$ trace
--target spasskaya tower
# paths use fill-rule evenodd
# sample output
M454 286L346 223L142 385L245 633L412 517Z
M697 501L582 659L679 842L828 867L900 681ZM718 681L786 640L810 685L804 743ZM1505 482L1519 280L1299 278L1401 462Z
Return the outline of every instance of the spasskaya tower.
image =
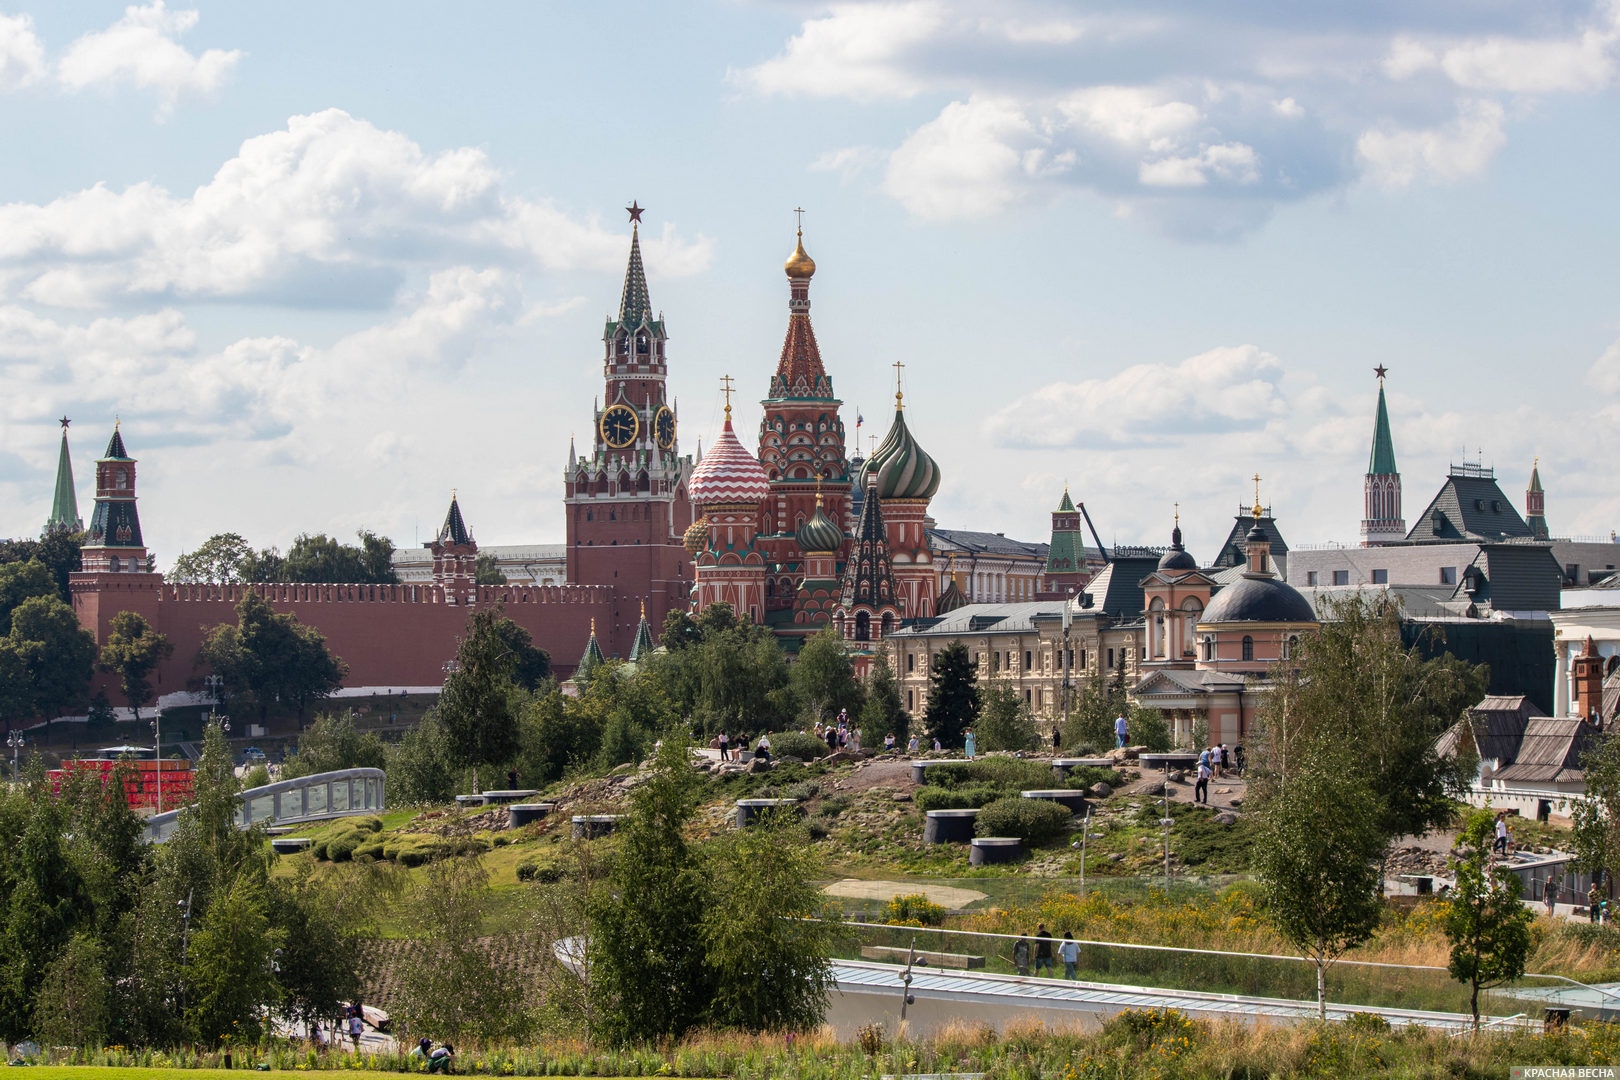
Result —
M637 227L644 209L633 203L628 209L633 237L617 318L609 317L604 333L604 394L594 406L590 450L579 455L572 440L565 475L568 580L571 584L609 586L615 590L613 626L597 628L610 655L626 655L636 632L644 599L648 622L659 628L668 610L687 607L693 572L682 538L693 517L686 486L694 461L678 454L676 414L666 395L666 329L661 312L655 317L650 304Z

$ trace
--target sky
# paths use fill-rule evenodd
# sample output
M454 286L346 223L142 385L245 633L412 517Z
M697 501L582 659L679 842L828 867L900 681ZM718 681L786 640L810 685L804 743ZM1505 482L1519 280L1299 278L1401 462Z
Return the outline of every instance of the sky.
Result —
M218 531L285 548L297 533L381 531L405 547L432 538L454 488L482 545L562 541L562 475L571 433L587 443L601 378L601 321L616 307L629 243L625 205L639 201L650 295L670 327L670 383L687 452L719 431L722 374L739 380L738 431L751 443L787 322L785 260L801 206L816 332L849 429L881 437L893 416L894 362L903 361L908 424L944 474L932 511L939 524L1044 540L1065 483L1108 542L1165 544L1178 506L1190 550L1207 560L1259 485L1291 546L1356 542L1380 364L1384 367L1409 525L1457 461L1484 462L1518 504L1537 457L1555 535L1605 537L1620 524L1620 489L1606 465L1620 454L1620 199L1620 2L1269 2L938 0L887 2L480 3L34 3L0 5L0 536L37 535L49 511L62 414L71 417L81 514L90 516L92 467L117 419L139 468L142 526L161 567Z

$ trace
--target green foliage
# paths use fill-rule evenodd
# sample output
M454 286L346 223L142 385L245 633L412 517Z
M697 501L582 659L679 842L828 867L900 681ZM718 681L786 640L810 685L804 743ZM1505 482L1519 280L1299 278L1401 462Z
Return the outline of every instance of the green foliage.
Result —
M516 1039L528 1035L534 1020L524 1006L524 978L512 959L482 940L491 897L485 873L473 859L454 859L434 863L406 898L410 933L417 943L416 954L398 969L399 993L395 1011L411 1033L431 1033L441 1041Z
M752 827L720 834L703 852L711 892L702 927L704 964L713 982L707 1017L708 1024L754 1032L812 1030L820 1024L833 983L831 964L834 928L830 923L802 921L802 917L824 915L824 900L813 881L821 874L804 826L793 813L766 814Z
M0 854L4 871L0 878L5 904L0 923L0 1038L16 1041L26 1035L33 1000L55 955L70 940L76 925L84 918L88 899L83 879L64 848L65 813L52 797L41 773L36 770L22 790L9 792L0 806L7 850Z
M806 732L796 731L787 731L771 734L771 748L773 757L777 759L794 758L806 762L811 762L829 753L826 742Z
M1033 714L1016 688L1007 679L993 678L981 692L982 704L975 730L978 751L1022 751L1036 749L1041 741Z
M66 708L85 700L96 660L95 637L80 625L71 607L54 596L33 596L21 602L11 613L11 626L3 649L14 659L2 662L13 672L20 670L27 689L27 700L35 713L48 717L60 715Z
M693 929L703 924L710 899L708 881L684 831L697 806L696 780L687 759L688 749L681 739L667 738L657 757L652 776L632 792L628 812L618 825L618 852L607 888L591 897L589 955L591 983L605 1004L596 1020L601 1034L618 1043L680 1036L703 1022L714 980L704 961L704 941Z
M415 727L408 732L389 756L387 767L388 798L390 804L435 804L448 802L456 793L456 774L450 767L450 751L444 729L434 712L430 712Z
M55 586L55 594L63 603L71 604L71 593L69 587L69 575L81 569L81 549L85 536L83 532L51 532L37 540L17 539L0 541L0 565L37 561L47 567Z
M1068 785L1056 781L1049 762L997 756L977 759L970 762L950 762L929 766L926 773L928 784L948 788L978 784L987 784L1010 793L1026 790L1049 789L1075 785L1072 776Z
M58 596L56 584L48 568L35 557L26 561L0 563L0 635L9 634L12 612L25 600L35 597Z
M120 611L112 618L107 639L100 649L99 664L102 670L116 674L119 678L120 688L139 722L139 709L153 699L151 676L161 662L174 654L173 646L166 637L155 630L143 616L131 611Z
M898 748L904 749L909 739L910 716L903 706L900 688L886 651L879 649L876 654L867 679L866 698L860 713L860 728L863 748L882 749L886 735L893 734Z
M1451 946L1448 969L1454 978L1470 986L1470 1007L1477 1032L1480 1022L1479 991L1516 979L1524 973L1531 948L1532 912L1521 903L1522 886L1518 876L1492 865L1491 850L1494 819L1489 810L1476 810L1469 814L1456 844L1461 856L1455 860L1456 883L1446 901L1445 931Z
M525 782L533 786L543 786L559 779L570 769L594 759L601 741L601 731L587 711L569 707L571 703L554 687L545 692L530 696L522 702L518 715L519 747L517 766ZM587 694L596 690L595 679L587 688ZM609 693L612 687L603 686L601 693Z
M281 779L292 779L323 772L354 768L385 768L387 764L387 747L375 733L361 731L356 727L354 713L346 712L318 714L312 724L298 736L297 753L288 758L281 768Z
M883 922L893 925L922 926L943 926L947 912L944 906L930 901L925 893L895 895L885 907Z
M357 533L359 545L346 545L323 534L301 534L295 538L281 565L278 580L285 582L328 583L394 584L398 581L392 565L394 546L392 541L366 530Z
M476 557L475 568L475 584L483 586L503 585L507 583L507 579L504 573L500 570L497 559L492 554L482 554Z
M1311 741L1307 733L1284 729L1271 736L1289 745L1271 758L1277 771L1259 771L1251 781L1246 813L1254 822L1254 868L1266 891L1267 905L1275 927L1317 964L1319 1008L1325 1017L1325 972L1328 965L1346 950L1366 941L1377 927L1383 909L1377 864L1385 841L1369 823L1377 821L1379 798L1365 778L1353 770L1360 748Z
M1072 815L1068 809L1050 800L1015 797L1004 797L986 804L981 810L975 821L975 835L983 837L999 837L1016 836L1033 846L1049 843L1066 834L1072 821Z
M282 934L270 925L265 882L259 873L240 872L223 887L198 920L189 944L189 961L185 975L187 988L187 1022L199 1038L207 1042L255 1042L262 1032L263 1005L279 1001L279 988L271 972L272 952L282 943Z
M830 626L806 640L800 648L796 662L790 667L790 685L805 720L825 722L836 719L841 710L847 710L850 716L859 716L866 692L855 675L849 649L841 635Z
M74 935L45 970L34 1002L32 1032L35 1038L50 1046L68 1045L83 1046L99 1045L105 1040L109 1025L108 979L101 946L95 937L85 932Z
M723 731L731 736L788 729L796 712L787 662L773 634L764 627L737 621L728 604L713 604L695 620L677 612L666 618L662 643L668 648L640 666L639 673L657 682L677 715L690 718L696 730L707 736Z
M262 719L273 705L294 708L300 717L311 703L325 699L342 684L348 666L329 652L324 637L315 628L303 625L293 614L277 614L263 597L251 591L237 604L238 625L221 624L212 628L205 637L198 658L222 678L227 696L247 696L257 707Z
M1591 743L1581 761L1587 799L1574 802L1572 842L1578 870L1594 874L1604 869L1620 867L1620 739L1612 725Z
M228 532L211 536L192 552L181 554L165 577L167 581L185 583L214 584L238 584L262 579L251 576L255 553L249 543L239 534Z
M991 784L969 784L950 788L929 785L918 789L913 798L914 803L920 812L948 809L973 809L982 807L991 802L1008 796L1007 789Z
M307 1022L335 1022L341 1014L342 1003L355 1000L360 994L359 971L363 936L373 930L370 921L379 889L353 875L305 873L294 876L278 876L270 881L271 921L282 942L277 981L282 991L282 1012Z
M1127 722L1131 745L1146 747L1151 752L1168 752L1174 748L1172 732L1164 713L1160 710L1147 707L1134 706L1129 710Z
M659 733L674 724L678 715L661 682L655 678L648 678L618 662L610 661L600 667L578 697L564 702L568 727L578 734L577 750L590 749L588 759L595 771L605 772L621 764L640 761Z
M468 621L466 634L458 644L454 669L446 680L435 713L442 727L452 763L458 766L478 767L499 765L513 758L519 748L518 725L512 702L520 657L500 624L508 622L496 609L485 608L475 611Z
M929 698L924 718L927 730L946 747L955 748L962 745L963 732L977 721L980 708L980 697L977 685L976 665L966 645L959 641L953 641L934 655L931 664Z

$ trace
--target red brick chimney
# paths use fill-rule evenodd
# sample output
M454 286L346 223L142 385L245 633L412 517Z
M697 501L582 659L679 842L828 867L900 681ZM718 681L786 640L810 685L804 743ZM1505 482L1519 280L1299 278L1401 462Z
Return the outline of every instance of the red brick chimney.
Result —
M1572 666L1573 683L1577 708L1581 717L1601 728L1603 721L1601 713L1604 660L1598 653L1593 637L1588 636L1582 654L1574 659Z

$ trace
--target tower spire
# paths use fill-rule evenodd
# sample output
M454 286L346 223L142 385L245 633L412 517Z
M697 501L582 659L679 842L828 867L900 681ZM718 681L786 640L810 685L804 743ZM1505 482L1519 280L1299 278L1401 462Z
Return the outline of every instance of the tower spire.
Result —
M44 531L47 535L58 532L81 532L84 527L77 509L75 485L68 441L68 428L71 422L65 415L59 420L62 430L58 465L52 509Z
M1379 387L1376 405L1374 429L1367 471L1364 480L1364 511L1361 530L1363 546L1374 546L1404 538L1406 532L1401 505L1401 483L1395 455L1384 387L1388 369L1381 364L1374 368Z
M651 309L641 251L639 245L639 222L644 209L634 202L627 208L632 226L632 243L622 292L618 318L618 323L623 326L634 327L651 318Z
M1547 539L1550 535L1545 516L1545 495L1539 475L1539 456L1534 460L1531 476L1526 492L1526 523L1531 529L1534 536L1539 539Z

